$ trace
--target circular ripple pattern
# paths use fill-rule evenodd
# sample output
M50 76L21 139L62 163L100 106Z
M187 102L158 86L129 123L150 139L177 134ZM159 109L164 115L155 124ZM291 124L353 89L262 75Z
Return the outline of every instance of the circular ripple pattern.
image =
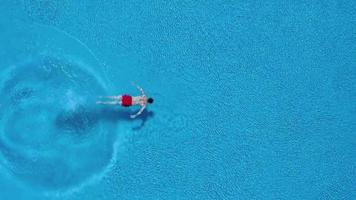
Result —
M113 130L113 125L100 119L100 113L95 106L96 95L105 93L99 81L80 64L60 58L42 55L11 67L1 73L0 88L0 111L0 151L4 165L16 177L32 186L53 190L64 189L83 182L94 174L100 172L110 162L113 152L114 134L109 130Z

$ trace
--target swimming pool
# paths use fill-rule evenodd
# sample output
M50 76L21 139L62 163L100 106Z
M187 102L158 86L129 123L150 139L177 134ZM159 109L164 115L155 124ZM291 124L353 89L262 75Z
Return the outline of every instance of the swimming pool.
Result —
M355 147L356 53L355 42L356 20L356 4L352 1L299 2L211 1L103 1L77 2L65 0L2 0L0 7L0 199L264 199L356 199ZM95 105L98 96L128 93L139 94L131 84L132 80L143 87L147 94L155 98L155 102L139 119L131 120L128 115L137 110Z

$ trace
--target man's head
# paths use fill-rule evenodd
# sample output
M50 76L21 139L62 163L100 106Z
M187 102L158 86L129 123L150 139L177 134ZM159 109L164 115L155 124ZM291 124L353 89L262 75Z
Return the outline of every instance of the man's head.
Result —
M148 98L147 101L148 103L152 104L154 102L153 98Z

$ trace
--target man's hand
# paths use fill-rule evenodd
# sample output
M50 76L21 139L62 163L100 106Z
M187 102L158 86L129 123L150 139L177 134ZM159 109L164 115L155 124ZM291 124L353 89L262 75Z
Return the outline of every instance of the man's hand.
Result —
M134 119L135 118L143 112L146 107L147 106L142 106L138 113L134 114L135 115L130 115L130 118Z

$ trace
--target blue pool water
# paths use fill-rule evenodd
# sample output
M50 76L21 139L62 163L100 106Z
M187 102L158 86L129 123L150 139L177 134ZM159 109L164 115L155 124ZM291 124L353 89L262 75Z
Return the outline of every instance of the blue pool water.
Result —
M10 0L1 0L0 8L0 199L62 199L66 200L87 199L330 199L356 199L356 1L270 1L266 2L248 1L127 1ZM132 80L142 86L156 101L137 119L131 120L128 115L138 110L96 105L97 96L139 93L131 84Z

